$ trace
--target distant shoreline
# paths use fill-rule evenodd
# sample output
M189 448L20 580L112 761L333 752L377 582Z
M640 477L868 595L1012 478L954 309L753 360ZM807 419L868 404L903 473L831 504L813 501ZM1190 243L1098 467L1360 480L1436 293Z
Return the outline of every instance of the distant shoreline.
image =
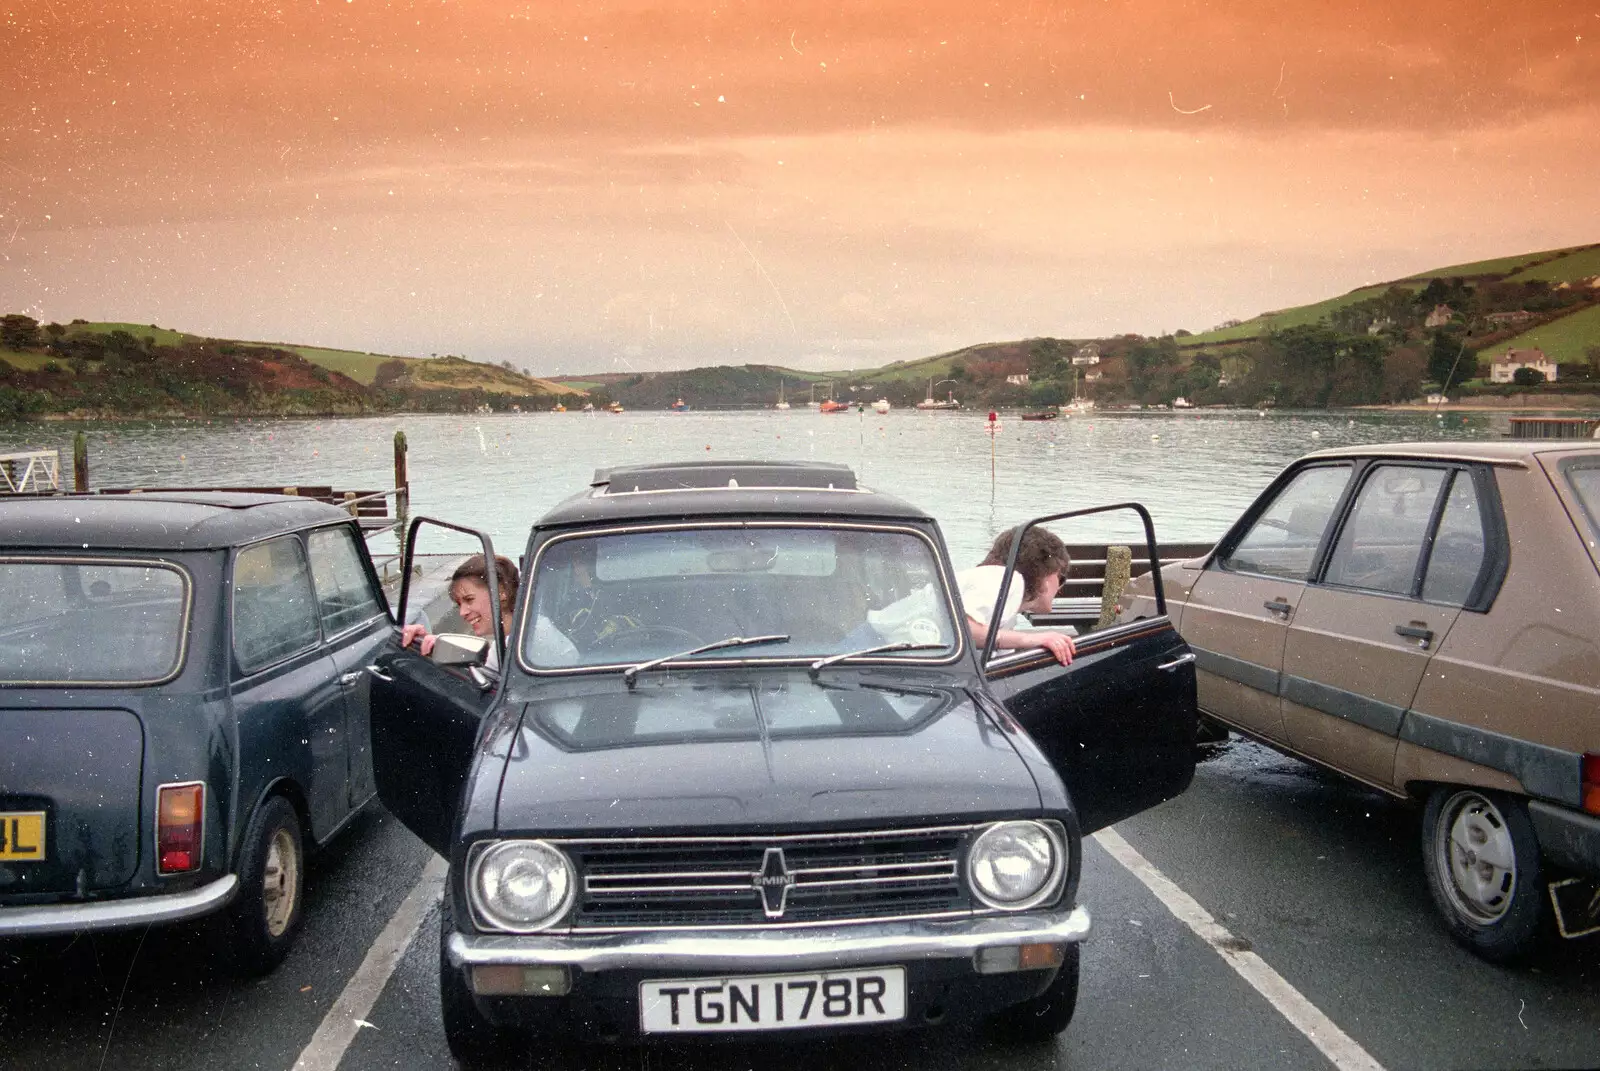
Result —
M1600 393L1590 394L1513 395L1508 397L1494 396L1472 397L1436 405L1424 403L1404 403L1358 406L1353 408L1364 410L1410 412L1501 411L1511 412L1518 411L1536 412L1550 410L1571 410L1600 411Z

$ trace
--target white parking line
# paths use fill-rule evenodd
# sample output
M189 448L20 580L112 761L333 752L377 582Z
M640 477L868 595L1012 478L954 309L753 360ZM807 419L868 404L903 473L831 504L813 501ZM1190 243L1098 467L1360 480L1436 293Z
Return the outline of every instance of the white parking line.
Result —
M1169 911L1212 947L1233 969L1327 1057L1341 1071L1384 1071L1378 1062L1254 952L1218 922L1202 906L1157 869L1113 829L1103 829L1092 837L1115 859L1143 883Z
M416 883L367 952L361 964L324 1018L293 1066L294 1071L335 1071L385 986L395 967L410 945L427 911L438 898L447 866L445 859L436 855L431 857Z

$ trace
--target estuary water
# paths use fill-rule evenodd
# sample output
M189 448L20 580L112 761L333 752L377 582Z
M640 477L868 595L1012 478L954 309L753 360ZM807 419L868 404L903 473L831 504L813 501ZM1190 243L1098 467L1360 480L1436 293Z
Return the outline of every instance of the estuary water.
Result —
M688 459L788 459L842 462L855 469L862 483L924 507L939 520L957 564L978 561L998 531L1032 516L1131 500L1147 505L1162 543L1214 540L1286 463L1311 450L1390 441L1502 438L1510 425L1506 414L1224 410L1090 413L1031 423L1003 413L992 442L983 412L905 412L829 414L800 407L792 410L462 415L389 415L367 418L0 424L0 453L60 448L64 479L69 481L73 434L88 432L92 487L330 484L343 490L393 487L393 434L402 429L407 435L413 512L485 529L502 553L518 554L531 524L552 505L587 486L597 466ZM1133 528L1099 519L1057 529L1069 542L1132 538ZM386 549L382 535L372 541L375 552Z

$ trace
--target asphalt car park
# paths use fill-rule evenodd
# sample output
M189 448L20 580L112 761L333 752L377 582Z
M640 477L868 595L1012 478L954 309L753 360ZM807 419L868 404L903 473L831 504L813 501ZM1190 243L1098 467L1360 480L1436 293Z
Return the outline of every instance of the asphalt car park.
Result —
M1591 1067L1600 1037L1600 946L1591 941L1562 943L1530 967L1512 969L1483 963L1455 944L1439 925L1415 861L1415 810L1252 743L1237 741L1199 768L1186 794L1114 829L1385 1068ZM197 955L199 934L180 927L0 947L0 1068L290 1068L296 1064L421 876L432 853L379 809L308 864L304 935L274 975L253 982L232 978ZM1331 1066L1311 1041L1091 837L1079 896L1094 920L1082 957L1084 983L1073 1025L1053 1045L1009 1047L967 1032L939 1029L831 1045L786 1038L777 1043L554 1051L546 1065L558 1068L824 1066L867 1060L886 1068L1214 1068ZM348 1069L449 1067L437 996L437 908L430 900L406 949L354 1024L327 1066Z

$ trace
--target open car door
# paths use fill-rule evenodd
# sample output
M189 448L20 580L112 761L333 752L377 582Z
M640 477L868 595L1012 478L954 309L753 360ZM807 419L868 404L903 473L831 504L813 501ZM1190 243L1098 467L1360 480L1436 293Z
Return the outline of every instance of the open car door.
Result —
M371 723L374 772L378 793L387 809L436 852L446 856L456 829L463 787L475 755L480 727L496 695L494 672L475 665L448 666L420 654L416 646L402 648L397 634L368 668L371 682ZM495 560L491 539L482 532L419 516L410 525L405 543L404 568L398 612L399 620L407 622L417 531L426 524L477 537L487 563ZM499 666L505 665L505 639L498 614L494 614L492 643L499 654ZM486 569L491 607L500 604L494 568Z
M1062 778L1078 812L1082 833L1088 834L1181 794L1193 778L1197 722L1195 659L1167 616L1153 524L1143 505L1126 503L1036 518L1017 531L983 654L989 687L1034 738ZM1156 616L1089 632L1077 640L1077 655L1070 666L1060 665L1046 649L1034 648L994 656L993 643L1009 584L1024 582L1014 571L1023 531L1042 524L1120 510L1136 512L1142 523L1155 591Z

